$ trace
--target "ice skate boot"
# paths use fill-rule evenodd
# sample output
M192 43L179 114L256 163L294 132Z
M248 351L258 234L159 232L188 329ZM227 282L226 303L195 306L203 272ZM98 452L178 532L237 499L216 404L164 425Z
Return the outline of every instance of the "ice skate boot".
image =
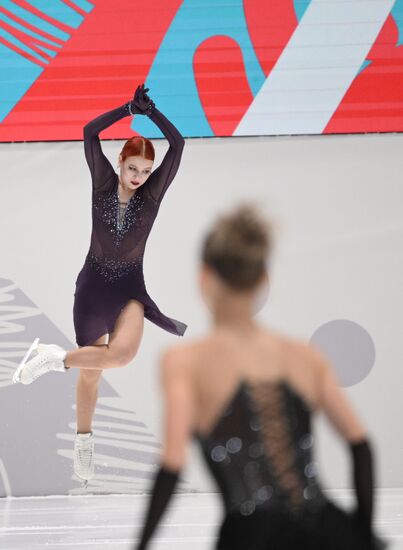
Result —
M67 353L64 349L59 346L53 344L47 345L43 344L39 344L39 338L37 338L30 347L14 374L13 379L14 383L30 384L39 377L48 372L53 371L65 372L67 369L63 363Z
M75 438L74 447L74 471L77 477L83 482L83 486L87 488L88 481L94 477L94 437L91 431L90 433L78 433Z

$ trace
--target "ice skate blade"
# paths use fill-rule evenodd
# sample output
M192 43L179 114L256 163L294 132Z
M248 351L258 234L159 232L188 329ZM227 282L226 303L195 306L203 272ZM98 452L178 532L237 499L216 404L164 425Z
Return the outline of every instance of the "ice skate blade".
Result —
M37 347L39 342L39 338L36 338L30 347L22 360L14 373L13 377L12 379L13 383L17 383L21 382L20 377L21 373L31 354Z

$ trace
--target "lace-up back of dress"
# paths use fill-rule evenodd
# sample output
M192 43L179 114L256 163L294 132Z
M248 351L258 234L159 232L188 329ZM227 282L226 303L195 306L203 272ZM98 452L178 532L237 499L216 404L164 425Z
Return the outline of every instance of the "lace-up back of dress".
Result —
M258 507L274 507L298 515L322 505L324 500L317 478L316 467L312 457L313 438L310 429L310 412L302 399L285 383L261 382L257 384L243 382L212 430L207 436L198 436L207 462L222 492L227 511L238 511L243 515L249 515Z

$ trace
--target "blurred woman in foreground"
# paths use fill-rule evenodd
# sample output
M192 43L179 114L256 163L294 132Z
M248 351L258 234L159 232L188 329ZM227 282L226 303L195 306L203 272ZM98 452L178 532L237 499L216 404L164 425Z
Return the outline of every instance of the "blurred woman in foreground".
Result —
M268 281L267 264L271 250L270 229L254 208L242 207L218 220L205 239L201 255L200 282L202 294L212 314L212 329L201 339L171 348L164 354L161 367L165 409L165 447L137 550L145 549L169 500L186 459L186 449L192 436L198 440L211 473L222 495L225 512L216 547L220 550L338 549L367 550L385 547L372 533L373 483L372 454L366 431L337 382L324 358L310 346L268 329L253 319L256 302ZM356 507L352 513L343 512L326 498L318 479L315 465L311 418L316 412L323 412L344 440L351 457L353 483L356 496Z

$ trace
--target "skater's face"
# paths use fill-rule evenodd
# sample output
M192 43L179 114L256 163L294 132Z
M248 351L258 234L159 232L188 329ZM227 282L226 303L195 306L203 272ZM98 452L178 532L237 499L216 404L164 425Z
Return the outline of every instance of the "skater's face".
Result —
M128 156L124 161L120 155L119 159L120 179L122 184L126 189L134 191L144 184L150 176L153 164L153 161L145 159L144 157L138 156Z

